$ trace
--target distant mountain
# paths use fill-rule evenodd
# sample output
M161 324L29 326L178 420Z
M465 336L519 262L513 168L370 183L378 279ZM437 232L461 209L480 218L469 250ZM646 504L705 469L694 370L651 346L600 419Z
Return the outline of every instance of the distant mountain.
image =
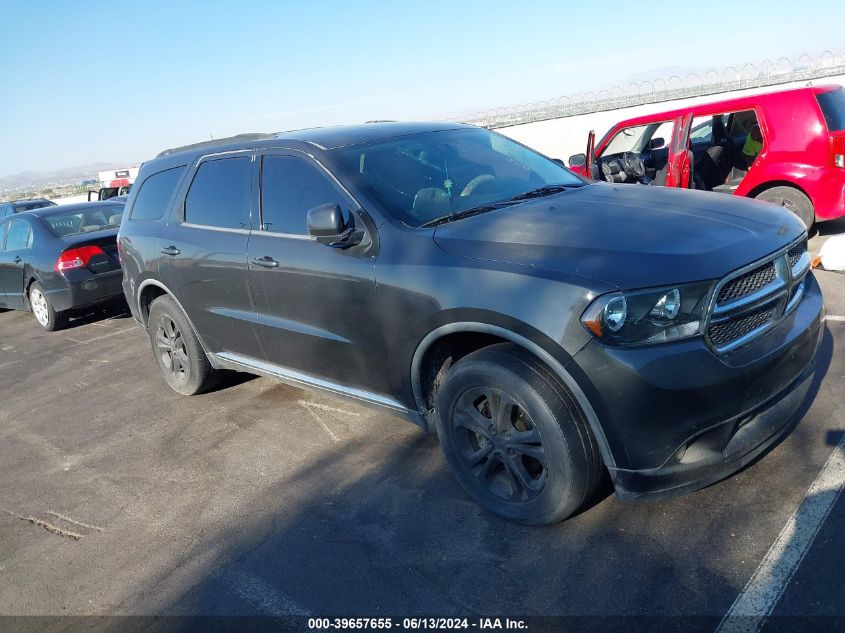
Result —
M107 162L98 162L91 164L48 171L26 171L6 176L0 176L0 192L21 189L29 190L42 188L58 184L66 184L70 182L76 182L90 178L96 178L99 171L131 166L137 164L132 162L117 163Z

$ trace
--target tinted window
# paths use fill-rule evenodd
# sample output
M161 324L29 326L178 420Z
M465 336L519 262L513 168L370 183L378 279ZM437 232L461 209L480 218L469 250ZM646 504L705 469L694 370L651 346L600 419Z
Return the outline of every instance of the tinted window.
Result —
M845 90L841 88L828 92L822 93L816 95L817 100L821 109L829 131L845 131Z
M15 205L16 212L20 212L43 208L47 207L56 206L55 204L49 201L44 200L38 201L26 203L20 203Z
M130 215L130 219L139 220L153 220L161 218L168 208L178 182L186 167L178 167L151 175L143 183L139 191Z
M200 164L187 196L185 206L185 222L194 224L226 228L250 228L249 209L251 170L251 160L248 156L224 159L209 160Z
M299 158L278 156L265 156L262 162L261 192L262 229L269 231L303 235L307 234L307 210L326 203L334 203L346 207L348 203L326 176L318 167Z
M118 228L123 210L122 205L98 204L94 206L64 210L42 216L43 221L52 233L58 237L83 233Z
M10 224L6 238L6 242L5 251L11 251L22 250L31 247L31 228L27 222L20 220L12 220Z

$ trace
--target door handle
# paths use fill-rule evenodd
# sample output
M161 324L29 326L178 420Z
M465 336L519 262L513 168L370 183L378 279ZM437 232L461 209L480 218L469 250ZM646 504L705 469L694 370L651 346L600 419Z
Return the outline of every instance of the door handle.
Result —
M21 257L20 256L16 256L13 261L15 262L13 263L19 263L23 261Z
M174 246L169 246L161 249L161 253L166 255L173 256L179 255L182 252Z
M258 258L254 258L251 260L254 265L267 268L274 268L279 266L279 262L268 256Z

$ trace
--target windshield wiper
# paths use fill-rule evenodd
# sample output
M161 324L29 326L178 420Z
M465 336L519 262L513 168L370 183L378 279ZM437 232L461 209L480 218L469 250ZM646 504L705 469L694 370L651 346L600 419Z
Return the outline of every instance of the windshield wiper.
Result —
M455 212L435 218L420 225L420 228L428 228L432 227L455 220L483 213L514 204L520 201L550 195L581 186L580 184L566 185L546 185L517 195L502 201Z
M420 228L428 228L437 226L444 223L484 213L512 203L508 201L486 205L482 205L444 215L428 221L420 225Z
M554 185L547 185L516 195L509 199L509 201L516 201L542 197L565 191L570 188L575 188L581 185L563 185L558 184Z

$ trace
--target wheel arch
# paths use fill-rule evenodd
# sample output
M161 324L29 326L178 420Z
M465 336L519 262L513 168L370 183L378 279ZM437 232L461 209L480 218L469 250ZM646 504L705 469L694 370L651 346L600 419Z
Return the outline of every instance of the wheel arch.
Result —
M207 357L211 360L211 356L205 343L200 333L195 326L181 303L175 295L165 284L155 279L145 279L138 287L135 301L139 316L142 321L142 325L146 330L148 327L149 313L149 309L153 301L160 296L168 295L175 302L187 320L202 348Z
M585 394L573 377L560 362L539 344L516 332L500 326L479 322L457 322L439 326L427 334L416 347L411 365L411 381L416 408L422 412L428 411L428 405L425 384L425 371L428 352L434 349L438 343L449 337L462 334L487 337L491 344L502 342L509 342L517 345L533 356L542 363L565 385L581 408L598 443L602 458L606 466L614 468L615 464L607 439L596 414ZM429 371L429 380L434 378Z
M750 198L754 198L763 192L769 189L780 186L793 188L801 192L808 198L815 209L815 204L812 197L808 191L794 181L782 179L775 179L773 180L768 180L757 185L746 193L746 197Z

